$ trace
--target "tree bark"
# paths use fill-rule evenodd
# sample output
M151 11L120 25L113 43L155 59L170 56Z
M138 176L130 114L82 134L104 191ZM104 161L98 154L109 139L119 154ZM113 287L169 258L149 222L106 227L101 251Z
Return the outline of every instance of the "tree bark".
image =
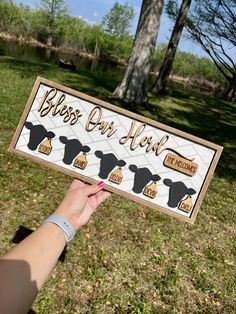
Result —
M236 77L229 82L229 86L227 87L225 91L224 96L227 100L234 101L236 100Z
M138 24L131 55L125 74L121 82L115 90L113 94L114 96L119 98L128 103L133 103L137 105L148 104L147 87L149 74L153 55L160 23L160 19L163 8L163 0L143 0Z
M164 91L166 87L167 81L171 72L173 63L178 46L180 40L184 25L185 25L187 14L189 10L191 4L191 0L183 0L178 15L174 28L172 32L171 36L166 52L164 60L161 67L156 81L153 89L154 93L161 93Z

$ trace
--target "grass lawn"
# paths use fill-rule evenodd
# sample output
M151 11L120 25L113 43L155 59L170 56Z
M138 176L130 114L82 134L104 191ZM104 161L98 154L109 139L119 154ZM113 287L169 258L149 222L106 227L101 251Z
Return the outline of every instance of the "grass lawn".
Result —
M148 208L114 195L102 205L87 225L76 236L67 249L64 260L58 262L50 278L38 296L33 308L39 314L74 313L97 313L102 314L119 313L142 314L157 313L236 314L236 258L235 226L236 222L236 185L235 181L236 163L235 145L236 137L236 105L222 100L180 90L174 90L168 95L156 98L151 93L149 111L142 108L126 108L161 122L224 146L224 151L197 218L193 226L178 221L153 209ZM112 73L91 73L80 71L73 73L45 63L40 64L7 57L0 57L0 182L1 186L0 195L0 251L3 255L13 244L12 239L20 226L34 230L57 207L72 178L44 167L6 152L37 75L42 76L101 99L122 105L108 98L120 79Z

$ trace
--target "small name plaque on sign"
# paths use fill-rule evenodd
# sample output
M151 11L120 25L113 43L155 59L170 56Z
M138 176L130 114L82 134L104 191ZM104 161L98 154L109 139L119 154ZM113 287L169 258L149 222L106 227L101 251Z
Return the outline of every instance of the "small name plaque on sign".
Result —
M10 146L9 150L34 161L90 183L103 180L105 184L105 189L147 206L159 210L189 223L194 222L223 148L215 144L120 108L108 103L39 77L36 81Z
M177 155L169 153L170 154L167 154L164 161L164 165L168 167L181 172L190 176L194 176L197 172L198 166L199 165L187 159L181 157Z

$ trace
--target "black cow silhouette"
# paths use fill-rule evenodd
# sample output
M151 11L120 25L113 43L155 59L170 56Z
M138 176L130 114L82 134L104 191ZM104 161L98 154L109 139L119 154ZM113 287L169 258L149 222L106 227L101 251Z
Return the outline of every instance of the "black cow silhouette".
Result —
M196 192L193 188L189 188L182 182L181 181L173 182L169 179L164 179L164 181L163 181L166 186L170 187L169 194L168 206L172 208L173 208L177 207L179 202L187 195L192 195L196 193Z
M99 151L95 151L96 158L97 157L101 159L100 166L100 170L98 176L102 179L107 179L111 171L117 166L122 167L126 165L126 162L123 160L118 160L118 159L113 153L109 153L105 154L101 151L97 150Z
M70 139L70 141L67 137L63 136L60 136L59 139L61 142L61 143L65 144L65 149L63 161L65 164L70 165L75 157L81 152L88 152L90 151L90 147L88 146L83 146L81 142L77 139Z
M130 171L135 173L134 180L133 192L137 193L137 194L141 193L143 189L151 180L154 181L158 181L162 178L160 176L156 174L152 174L150 170L149 169L145 167L141 168L139 168L135 165L130 165L129 167Z
M42 125L34 125L30 122L25 122L25 127L30 130L30 133L29 142L27 145L30 150L36 150L38 146L42 141L45 137L50 138L56 137L55 136L55 134L51 131L47 131L45 127Z

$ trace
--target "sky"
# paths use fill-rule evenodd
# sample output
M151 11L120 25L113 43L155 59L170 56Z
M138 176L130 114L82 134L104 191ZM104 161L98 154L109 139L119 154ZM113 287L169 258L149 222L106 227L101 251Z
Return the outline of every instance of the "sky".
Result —
M126 2L134 7L135 13L135 17L130 30L131 34L135 34L135 32L138 21L142 0L64 0L67 6L71 15L83 18L85 20L89 23L100 23L104 15L111 9L113 5L116 1L123 5ZM167 43L170 37L173 24L168 18L166 14L164 13L161 20L161 24L157 41L157 43ZM203 56L207 57L206 53L202 49L199 45L194 44L191 40L187 39L182 35L179 45L180 50L192 53L201 57ZM28 5L33 8L37 8L40 1L34 0L15 0L15 3L22 3Z

